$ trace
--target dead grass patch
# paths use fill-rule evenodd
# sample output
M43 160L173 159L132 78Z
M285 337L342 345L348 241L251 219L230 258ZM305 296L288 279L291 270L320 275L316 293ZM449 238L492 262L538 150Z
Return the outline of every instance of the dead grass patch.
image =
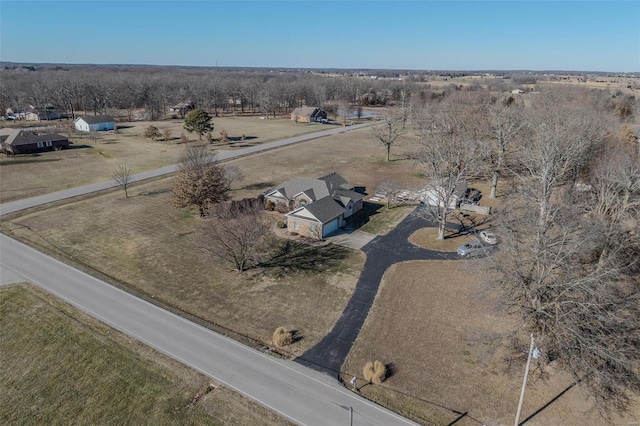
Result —
M475 262L439 261L397 263L389 269L382 280L381 287L365 324L343 368L349 374L358 371L365 362L375 356L385 364L393 364L393 373L382 386L366 386L360 389L364 395L427 424L449 424L465 414L456 424L465 425L495 425L512 423L517 406L523 366L512 374L506 373L503 366L501 348L503 337L513 330L514 322L504 318L497 318L478 295L481 280L473 266ZM592 410L591 402L578 386L570 390L529 421L533 425L593 425L603 423ZM532 375L527 389L522 420L542 407L573 382L563 373L556 373L546 381L538 380ZM630 417L613 419L615 424L623 424L634 419Z
M12 156L0 156L0 171L2 175L0 190L0 203L26 198L101 181L109 180L115 165L125 159L133 173L137 173L177 163L184 147L179 143L184 120L166 120L155 122L147 122L119 123L118 133L108 132L99 132L95 141L88 134L77 132L71 134L72 149L55 152L46 152L30 155ZM220 117L213 120L216 132L224 129L229 135L230 143L210 146L216 150L231 150L318 131L326 129L318 124L298 125L287 119L277 119L261 120L257 117ZM161 133L169 129L174 136L168 141L161 140L155 141L144 137L144 132L150 125L155 125ZM197 136L186 134L190 140L197 140ZM245 141L241 140L241 134L245 134Z
M409 241L413 244L419 247L431 250L445 252L455 252L458 247L466 243L477 239L474 235L468 234L458 234L458 233L446 235L444 240L437 240L438 230L436 227L427 227L416 230L409 238Z
M2 354L3 373L0 377L3 399L0 409L0 416L6 424L36 423L41 424L65 424L69 422L91 424L253 424L286 425L290 423L261 406L221 386L211 383L209 378L165 356L92 318L34 286L22 285L0 287L0 350Z

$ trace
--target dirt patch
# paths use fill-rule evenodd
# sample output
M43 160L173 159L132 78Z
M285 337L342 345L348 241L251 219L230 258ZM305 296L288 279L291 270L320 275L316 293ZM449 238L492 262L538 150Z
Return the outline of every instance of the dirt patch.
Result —
M364 386L362 392L426 424L447 424L460 418L459 425L496 425L512 423L517 406L524 365L510 373L506 372L502 356L505 336L514 329L514 321L496 317L479 294L481 277L475 272L474 262L440 261L421 261L394 265L386 272L372 310L344 366L345 372L362 377L362 368L367 361L378 359L391 367L392 373L382 387ZM591 402L578 385L568 391L529 421L530 425L594 425L603 423L591 409ZM532 375L527 388L522 420L546 404L572 384L570 378L561 373L555 373L548 381L538 380ZM622 425L634 419L615 419Z

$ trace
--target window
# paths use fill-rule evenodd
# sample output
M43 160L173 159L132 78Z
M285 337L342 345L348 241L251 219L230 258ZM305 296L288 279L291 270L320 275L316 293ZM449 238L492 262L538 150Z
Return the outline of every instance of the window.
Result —
M315 224L311 224L310 228L310 232L315 235L316 231L316 226Z
M37 146L38 148L42 148L44 147L43 142L37 142Z
M46 145L47 147L51 147L52 145L52 141L46 141Z
M299 229L299 225L297 221L294 221L294 230L298 230Z

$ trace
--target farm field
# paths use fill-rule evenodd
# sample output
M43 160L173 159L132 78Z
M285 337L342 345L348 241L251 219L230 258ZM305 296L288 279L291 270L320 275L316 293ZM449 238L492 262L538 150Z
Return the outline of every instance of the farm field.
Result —
M366 385L359 390L367 397L393 407L398 412L426 424L450 424L455 421L460 425L495 425L512 424L517 407L526 357L526 347L521 359L505 360L505 348L508 334L514 331L515 320L495 316L483 297L482 278L474 261L420 261L396 264L386 272L372 310L344 366L345 377L356 375L361 378L364 364L375 359L392 366L392 375L380 386ZM540 377L541 370L534 362L526 392L521 421L543 407L539 413L527 421L526 425L602 425L604 421L593 408L592 401L578 384L546 407L547 403L574 383L566 374L549 369L545 370L546 379ZM635 424L640 418L640 403L625 418L615 417L611 419L614 425ZM361 379L359 387L366 383Z
M249 424L286 425L290 423L255 403L224 387L214 383L207 377L104 325L36 287L28 285L15 285L0 288L0 348L2 353L3 373L0 377L0 394L3 402L0 406L0 418L3 424L66 424L71 420L80 424L193 424L242 425Z
M191 140L198 140L197 135L188 133L182 129L183 120L167 120L155 122L146 122L118 123L118 133L108 132L99 132L95 140L87 133L62 131L58 133L70 136L73 149L18 156L0 156L0 173L2 177L0 188L0 203L31 197L87 184L111 179L112 171L116 165L126 160L133 174L177 163L184 149L183 145L179 143L182 131ZM258 117L214 117L214 139L223 130L228 133L230 144L213 143L211 147L213 151L231 150L327 129L320 124L296 123L287 118L266 119L262 120ZM144 137L144 131L150 125L154 125L162 132L169 129L173 134L170 141L154 141ZM245 141L240 141L243 133L246 137Z

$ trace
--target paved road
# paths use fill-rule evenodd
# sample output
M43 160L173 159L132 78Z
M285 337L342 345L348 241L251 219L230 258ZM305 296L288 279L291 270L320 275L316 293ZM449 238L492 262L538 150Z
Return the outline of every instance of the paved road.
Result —
M0 216L6 214L57 201L84 195L99 191L116 187L119 185L113 180L109 180L56 192L26 199L0 204ZM306 141L375 125L378 122L370 122L346 127L333 127L330 129L314 133L302 135L282 140L266 143L237 150L222 152L214 156L214 161L222 161L229 160L252 154L277 148ZM130 180L132 183L173 173L177 170L177 165L172 165L144 172L133 175Z
M301 364L334 377L338 374L362 327L377 294L380 282L386 270L395 263L412 260L458 259L457 253L444 253L420 248L408 242L408 237L416 230L430 224L413 211L393 230L386 235L377 237L361 249L366 253L367 258L354 292L345 309L331 331L319 343L294 360Z
M349 407L353 407L353 425L409 425L416 424L363 399L344 388L333 378L306 368L291 361L277 359L249 348L122 291L37 251L0 233L0 268L10 267L13 272L40 286L102 321L160 351L209 376L294 422L304 425L349 425Z

